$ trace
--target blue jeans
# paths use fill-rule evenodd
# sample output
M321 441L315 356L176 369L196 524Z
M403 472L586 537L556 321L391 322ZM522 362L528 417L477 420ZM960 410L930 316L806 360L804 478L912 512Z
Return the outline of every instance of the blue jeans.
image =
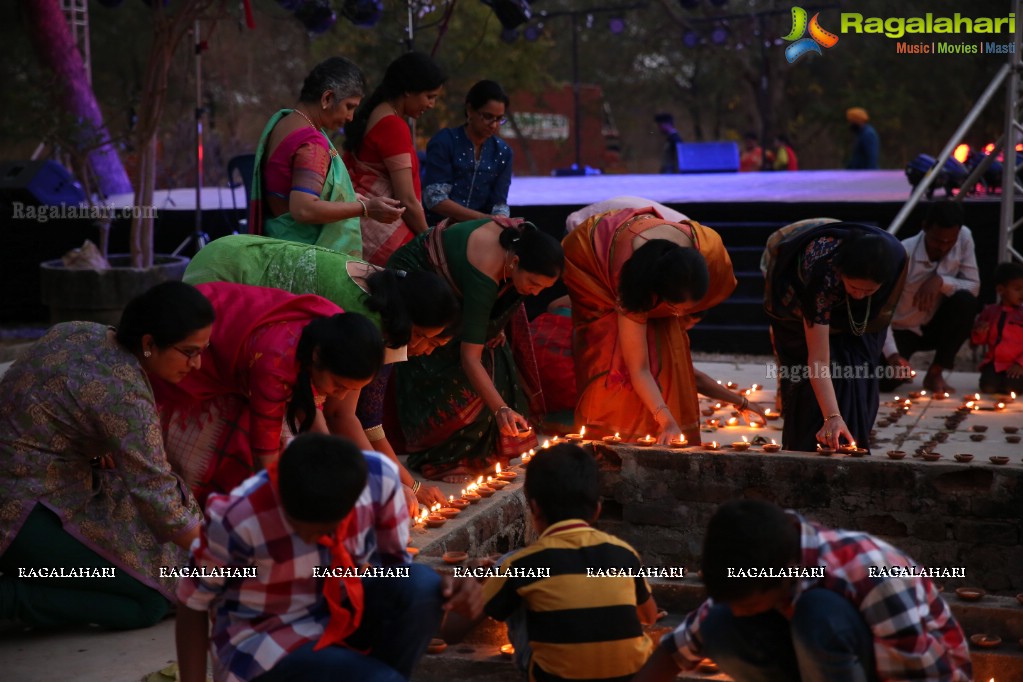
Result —
M775 610L749 617L735 617L726 605L718 605L713 608L700 628L704 646L703 653L717 663L721 670L740 682L873 682L877 680L872 633L856 608L842 596L825 589L813 589L802 594L798 600L791 621Z
M441 611L440 576L427 566L411 564L409 578L363 578L365 600L363 618L359 628L346 641L353 649L332 645L314 653L315 642L308 643L285 656L270 670L251 682L307 682L311 680L345 679L363 682L402 682L410 677L412 670L421 657L440 623ZM360 653L354 649L369 650L368 654Z

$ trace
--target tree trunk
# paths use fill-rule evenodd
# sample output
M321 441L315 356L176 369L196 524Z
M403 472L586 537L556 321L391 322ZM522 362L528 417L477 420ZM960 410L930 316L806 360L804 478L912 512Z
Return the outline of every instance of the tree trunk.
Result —
M130 182L116 150L110 142L110 137L94 94L87 78L81 54L74 44L71 32L58 0L22 0L21 5L28 18L29 33L40 61L55 73L59 87L59 104L79 119L95 138L87 146L92 148L89 154L89 162L96 175L100 190L105 196L133 191Z

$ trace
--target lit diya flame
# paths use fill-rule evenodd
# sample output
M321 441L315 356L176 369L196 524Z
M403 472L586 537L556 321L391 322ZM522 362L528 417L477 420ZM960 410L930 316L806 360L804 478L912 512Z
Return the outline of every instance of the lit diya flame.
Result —
M927 390L921 390L919 393L921 397L926 396L927 394Z
M1000 402L996 404L996 409L999 410L1004 410L1005 406L1005 402Z
M586 429L583 425L580 429L579 435L583 437L585 436Z
M894 396L893 397L893 402L897 403L901 400L900 396L896 395Z
M501 472L501 465L502 464L498 463L495 466L495 473L499 475ZM489 478L488 476L488 480L490 480Z
M759 389L759 385L755 383L753 384L752 385L750 391L753 392L754 392Z
M742 442L747 443L749 442L746 436L742 436Z
M708 448L712 450L716 450L720 447L717 441L713 441L709 444Z
M453 495L449 495L449 502L453 502L454 500L454 499ZM464 495L464 490L463 493Z
M943 397L947 399L948 397L949 399L950 395L948 392L944 392L943 395Z
M777 445L776 441L773 439L771 439L771 445Z
M732 417L727 420L727 425L729 426L733 426L737 425L738 421L737 417Z
M722 406L723 405L719 402L716 402L714 406L715 409L720 409ZM718 383L720 383L719 381Z
M980 401L981 397L979 393L975 393L974 396L974 400Z
M970 400L972 401L968 401L965 403L965 407L972 408L974 405L974 401Z
M1013 390L1013 392L1010 392L1010 398L1011 400L1015 400L1016 396L1016 394Z
M910 375L911 377L915 377L917 373L915 370L911 370Z
M765 411L765 415L770 415L771 413L771 412L770 408L766 408Z
M550 447L550 440L545 440L543 444L542 443L542 448L546 448L545 449Z

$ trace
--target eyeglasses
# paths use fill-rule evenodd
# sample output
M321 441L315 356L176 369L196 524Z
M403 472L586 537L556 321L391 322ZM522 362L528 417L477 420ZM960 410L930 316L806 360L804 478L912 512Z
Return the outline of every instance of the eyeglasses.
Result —
M174 349L186 357L190 361L198 357L206 350L210 347L210 343L200 348L195 348L187 350L182 349L176 346L173 346Z
M476 115L487 125L494 125L495 123L500 126L507 122L507 118L503 116L497 116L487 112L475 111Z

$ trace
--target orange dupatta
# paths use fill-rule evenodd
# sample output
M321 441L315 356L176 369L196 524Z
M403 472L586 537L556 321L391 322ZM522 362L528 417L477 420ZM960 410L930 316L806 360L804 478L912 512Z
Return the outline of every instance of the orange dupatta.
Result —
M566 262L563 277L572 299L573 349L579 398L575 410L576 423L585 426L595 437L617 433L626 439L636 439L660 431L657 423L632 386L618 340L618 280L621 267L633 253L632 240L647 230L662 225L671 225L691 237L706 261L709 273L709 291L702 300L687 305L683 315L677 316L664 303L643 314L626 314L632 320L647 324L648 353L650 369L673 416L690 442L700 443L698 399L687 331L688 316L712 307L729 296L737 285L730 259L718 234L694 221L675 223L666 220L652 207L638 209L622 209L595 215L577 227L563 241Z

